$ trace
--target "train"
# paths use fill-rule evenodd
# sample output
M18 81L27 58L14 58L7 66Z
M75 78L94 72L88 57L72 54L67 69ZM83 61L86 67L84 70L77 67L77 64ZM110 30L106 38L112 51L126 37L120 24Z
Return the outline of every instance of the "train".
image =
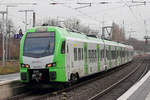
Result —
M24 35L21 40L20 47L20 55L19 59L20 65L20 73L21 81L22 83L41 82L53 82L66 83L75 82L81 78L114 68L132 61L134 52L134 48L130 45L123 44L118 42L111 41L95 37L86 35L82 33L75 31L69 30L66 28L59 27L53 26L38 26L27 30L27 31Z

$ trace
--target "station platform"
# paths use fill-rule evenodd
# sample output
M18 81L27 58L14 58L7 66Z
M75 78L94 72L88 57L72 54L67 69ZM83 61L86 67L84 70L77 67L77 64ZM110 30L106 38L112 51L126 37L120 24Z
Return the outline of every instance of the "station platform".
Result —
M20 74L18 73L13 73L15 74L2 75L0 75L0 83L6 81L15 80L19 80L20 78Z
M150 100L150 70L141 80L136 83L121 96L116 100Z

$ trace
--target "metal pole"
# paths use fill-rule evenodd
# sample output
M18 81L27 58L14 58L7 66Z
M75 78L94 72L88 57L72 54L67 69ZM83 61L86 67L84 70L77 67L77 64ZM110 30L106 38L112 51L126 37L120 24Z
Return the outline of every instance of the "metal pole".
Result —
M27 12L34 12L34 10L21 10L18 12L25 12L25 31L27 31Z
M7 5L6 8L6 14L7 12L6 19L6 61L8 58L8 53L9 51L8 50L9 46L8 46L10 42L9 41L10 35L10 31L7 30L9 30L8 27L9 27L8 24L8 19L9 21L8 16L8 11L9 9L7 8L12 7L16 7L16 5ZM9 37L7 37L8 35L9 33Z
M33 27L35 27L35 25L36 17L35 12L33 12Z
M2 26L3 38L3 59L2 66L5 67L5 48L4 44L5 40L4 31L4 13L2 13L2 21L3 25Z
M2 25L3 23L2 27L3 39L2 37L3 41L2 39L3 43L3 60L2 58L3 62L2 60L2 66L5 67L5 42L4 44L5 40L5 29L4 31L5 26L4 15L8 12L1 11L0 14L2 14Z
M27 10L25 10L25 33L27 30Z
M7 34L9 33L7 33L8 31L8 27L7 29L8 25L8 5L6 8L6 14L7 12L6 17L6 34ZM7 47L8 43L8 40L7 35L6 36L6 60L7 62L8 54L8 45Z
M11 27L9 24L8 30L9 28L9 32L8 45L8 59L10 59L10 39L11 41L10 37Z
M102 27L102 39L106 38L105 37L105 32L104 34L105 30L105 27Z

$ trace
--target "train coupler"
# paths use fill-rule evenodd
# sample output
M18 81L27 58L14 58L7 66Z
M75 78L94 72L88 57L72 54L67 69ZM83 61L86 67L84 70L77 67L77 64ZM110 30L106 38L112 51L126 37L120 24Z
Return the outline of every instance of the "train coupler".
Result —
M39 70L34 70L32 76L32 80L36 80L34 81L39 82L41 79L42 81L42 73L39 72Z

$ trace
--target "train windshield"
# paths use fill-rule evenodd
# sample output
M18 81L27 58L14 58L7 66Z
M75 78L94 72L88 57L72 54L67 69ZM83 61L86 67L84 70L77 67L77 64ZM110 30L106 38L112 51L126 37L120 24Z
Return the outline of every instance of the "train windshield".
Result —
M24 50L23 55L25 56L38 58L41 57L52 55L54 54L55 36L55 32L41 32L43 33L39 32L39 33L34 32L32 33L28 33L24 42Z

